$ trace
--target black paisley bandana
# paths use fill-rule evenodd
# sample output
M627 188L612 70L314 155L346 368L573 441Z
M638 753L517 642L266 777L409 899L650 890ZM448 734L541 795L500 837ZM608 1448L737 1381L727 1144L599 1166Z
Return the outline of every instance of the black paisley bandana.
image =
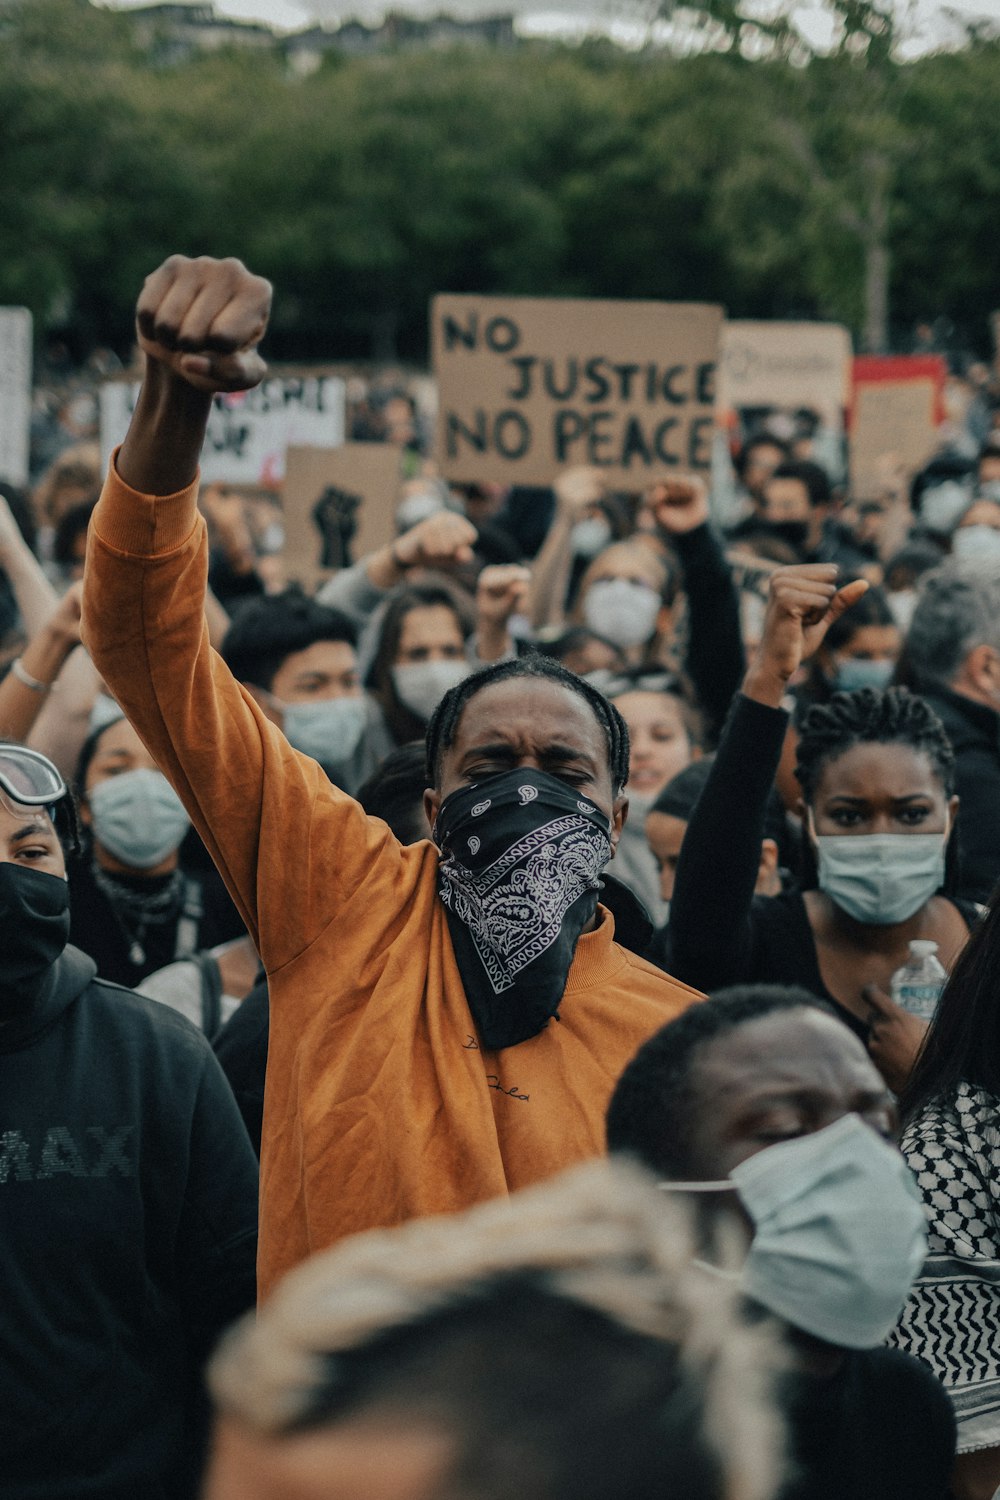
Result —
M579 936L596 911L601 873L612 855L608 818L596 804L546 772L513 770L452 793L440 806L433 834L442 854L438 885L468 1003L483 1046L492 1050L515 1045L539 1033L558 1009Z

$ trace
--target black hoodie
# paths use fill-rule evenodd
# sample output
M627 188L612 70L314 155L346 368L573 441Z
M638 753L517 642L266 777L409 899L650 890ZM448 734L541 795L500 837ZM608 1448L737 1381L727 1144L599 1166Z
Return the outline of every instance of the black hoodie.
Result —
M94 962L69 946L46 976L33 1005L0 1025L0 1283L3 1287L0 1350L0 1496L25 1500L177 1500L194 1492L203 1434L200 1370L206 1354L226 1324L254 1303L257 1164L230 1090L204 1037L182 1017L132 992L96 979Z

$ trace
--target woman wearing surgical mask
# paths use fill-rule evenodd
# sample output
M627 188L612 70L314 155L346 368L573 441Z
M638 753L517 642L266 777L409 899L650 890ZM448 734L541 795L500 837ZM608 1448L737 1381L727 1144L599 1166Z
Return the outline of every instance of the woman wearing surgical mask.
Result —
M121 717L95 730L84 744L76 774L80 815L90 850L71 869L71 942L94 959L103 977L130 987L175 960L242 935L245 929L212 867L181 866L181 847L191 825L180 802L128 721Z
M397 746L423 738L427 723L446 692L479 666L516 654L509 630L510 620L526 608L529 570L516 564L485 567L479 574L474 605L463 590L444 577L401 586L390 596L380 619L374 655L364 683L382 710L388 732Z
M677 578L663 556L647 543L633 541L612 544L599 553L583 574L573 612L573 620L610 641L624 653L632 665L659 660L659 648L670 632L677 595Z
M954 964L977 914L974 905L950 898L958 800L954 795L954 757L941 723L922 699L899 688L838 694L806 714L798 746L796 771L804 833L803 889L754 900L767 800L781 756L788 719L783 703L790 678L821 648L831 625L867 591L864 581L837 588L835 566L819 564L780 569L773 575L762 643L738 697L706 785L688 827L676 874L671 910L670 943L672 972L705 990L738 981L798 984L830 1002L840 1018L867 1043L880 1067L898 1069L901 1059L887 1056L883 1031L891 977L907 959L911 939L933 939L946 970ZM870 1023L878 1015L878 1035L870 1035Z
M881 692L891 685L902 644L902 635L882 589L870 586L857 602L831 625L823 642L809 663L805 680L797 691L795 721L799 725L813 704L827 702L835 692L850 692L867 687Z

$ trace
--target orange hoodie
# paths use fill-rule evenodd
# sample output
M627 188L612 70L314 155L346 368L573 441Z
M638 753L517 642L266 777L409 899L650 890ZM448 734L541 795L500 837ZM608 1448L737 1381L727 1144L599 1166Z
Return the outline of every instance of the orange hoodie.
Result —
M436 886L438 851L428 840L408 847L329 782L318 764L291 748L209 646L203 611L207 565L205 530L196 508L197 484L170 497L146 497L128 489L112 468L90 528L84 608L86 642L98 670L184 802L246 922L268 973L271 1017L262 1146L259 1284L261 1297L291 1265L348 1234L452 1210L529 1185L603 1150L605 1109L615 1080L640 1044L698 995L616 944L610 913L578 943L558 1019L529 1041L493 1054L479 1048Z

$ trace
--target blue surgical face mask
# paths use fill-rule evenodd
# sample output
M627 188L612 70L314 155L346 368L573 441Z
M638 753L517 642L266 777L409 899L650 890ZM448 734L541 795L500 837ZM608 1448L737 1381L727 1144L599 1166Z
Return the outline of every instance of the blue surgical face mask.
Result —
M325 766L337 767L350 760L359 745L366 723L366 705L364 697L341 697L326 700L278 705L282 708L284 733L292 746Z
M974 524L967 527L959 527L952 535L952 556L961 561L997 561L1000 557L1000 529L984 524Z
M105 850L123 864L137 870L149 870L160 864L179 847L190 825L188 817L177 795L160 772L150 769L138 769L110 777L94 786L87 797L92 817L94 837Z
M630 578L600 579L589 586L583 601L583 613L587 627L620 649L628 649L649 641L654 634L661 605L660 595L654 588Z
M847 656L838 659L833 685L836 691L848 692L866 688L883 691L889 686L895 669L895 662L887 658L870 659Z
M853 1113L818 1132L769 1147L735 1167L727 1180L708 1183L664 1182L663 1189L682 1192L720 1192L735 1189L753 1224L753 1240L738 1280L743 1293L787 1323L833 1345L861 1349L881 1345L896 1322L926 1255L926 1223L918 1189L901 1154Z
M839 907L858 922L878 926L890 925L908 920L943 886L945 875L945 854L949 830L942 833L816 836L811 812L808 820L817 846L818 886Z

